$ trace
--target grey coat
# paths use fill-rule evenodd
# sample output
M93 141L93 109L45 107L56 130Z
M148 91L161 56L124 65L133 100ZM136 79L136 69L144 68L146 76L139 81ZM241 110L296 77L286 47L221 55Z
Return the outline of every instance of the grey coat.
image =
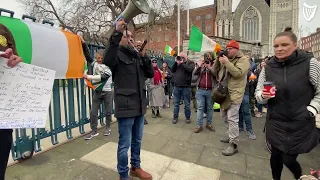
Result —
M149 101L150 101L149 105L152 107L163 107L165 98L164 88L164 84L163 82L158 85L154 85L154 79L152 78L148 78L146 82L149 93Z

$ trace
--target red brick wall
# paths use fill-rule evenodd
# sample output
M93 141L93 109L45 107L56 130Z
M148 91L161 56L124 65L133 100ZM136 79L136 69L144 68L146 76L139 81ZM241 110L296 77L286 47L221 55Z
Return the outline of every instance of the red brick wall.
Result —
M320 55L320 28L317 28L317 31L314 33L313 33L306 37L301 38L301 48L308 51L313 52L315 57L318 58Z
M177 44L177 18L175 14L169 19L171 25L165 25L167 24L159 25L153 25L153 29L150 33L150 37L154 40L153 41L148 38L149 42L146 47L151 50L158 52L164 53L165 46L167 44L173 48L176 48ZM190 29L192 25L197 26L202 32L208 36L214 36L215 27L214 27L216 15L216 9L214 5L210 5L193 9L190 9L190 15L189 13L190 23ZM181 33L180 31L181 36L181 40L180 44L182 47L183 40L186 36L187 18L187 11L181 11L181 21L180 26L181 24ZM140 32L135 35L135 39L143 41L146 37L146 33ZM207 26L211 26L211 29L209 31L205 31ZM206 16L211 13L211 18L207 19ZM167 36L169 38L167 42L165 38ZM200 20L196 18L200 16ZM205 26L202 29L202 24ZM158 38L161 40L158 42ZM160 30L161 27L161 32Z

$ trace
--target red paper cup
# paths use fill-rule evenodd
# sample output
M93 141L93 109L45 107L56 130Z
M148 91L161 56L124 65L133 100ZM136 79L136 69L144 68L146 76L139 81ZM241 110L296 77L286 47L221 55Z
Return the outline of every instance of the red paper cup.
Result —
M264 90L265 88L267 92L269 92L272 98L275 97L276 92L275 83L273 82L264 82Z

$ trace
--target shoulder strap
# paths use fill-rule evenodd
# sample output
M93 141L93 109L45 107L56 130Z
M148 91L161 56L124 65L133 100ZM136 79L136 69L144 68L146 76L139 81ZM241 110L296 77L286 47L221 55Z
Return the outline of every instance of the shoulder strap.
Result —
M227 73L226 67L224 67L223 70L223 74L221 78L217 79L218 83L219 82L223 81L226 77Z

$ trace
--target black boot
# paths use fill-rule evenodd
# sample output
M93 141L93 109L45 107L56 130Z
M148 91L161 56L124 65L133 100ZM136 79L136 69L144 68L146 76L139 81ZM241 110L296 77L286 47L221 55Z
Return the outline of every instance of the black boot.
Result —
M162 117L159 110L157 110L157 112L156 116L160 118L162 118Z
M152 109L152 118L156 118L157 117L155 111L153 107Z
M145 117L144 119L144 124L147 125L148 123Z

